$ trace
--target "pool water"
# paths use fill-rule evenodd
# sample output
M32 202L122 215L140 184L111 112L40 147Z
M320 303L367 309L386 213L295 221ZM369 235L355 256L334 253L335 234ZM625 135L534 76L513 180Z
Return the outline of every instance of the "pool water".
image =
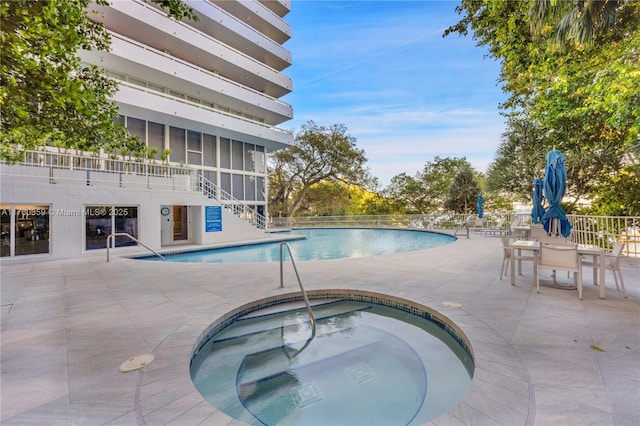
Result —
M296 261L323 260L344 258L367 257L420 250L447 244L455 240L452 236L432 232L398 229L321 228L323 229L300 229L291 231L290 235L304 236L305 239L288 241ZM274 242L241 246L237 247L203 250L181 253L176 255L166 256L166 261L200 263L280 262L280 242ZM155 256L144 256L144 260L162 260ZM288 259L288 251L283 251L284 260Z
M469 386L473 372L473 359L455 338L436 323L396 309L375 304L352 301L339 301L318 305L313 308L317 323L316 335L312 338L307 310L297 309L239 319L201 345L192 358L191 375L196 388L211 404L228 415L251 425L335 425L422 424L445 413L457 403Z

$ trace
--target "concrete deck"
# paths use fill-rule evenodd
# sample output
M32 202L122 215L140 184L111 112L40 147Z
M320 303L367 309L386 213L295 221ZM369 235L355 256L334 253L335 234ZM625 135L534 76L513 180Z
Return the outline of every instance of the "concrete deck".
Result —
M297 287L293 271L287 267L285 288L280 290L278 264L191 264L140 261L120 257L116 249L109 264L104 256L1 266L1 425L222 425L239 423L213 408L198 394L189 378L189 359L200 334L216 319L247 302L264 297L294 292ZM463 400L448 413L432 422L436 425L639 425L640 417L640 260L623 259L623 273L629 298L616 291L611 272L607 272L607 299L601 300L586 268L584 301L578 300L576 291L542 287L539 295L532 284L531 264L525 266L514 287L507 278L499 279L502 251L499 238L473 236L439 248L382 257L297 263L307 290L333 288L377 292L418 302L442 313L458 325L471 342L476 362L475 377ZM130 357L151 353L156 359L138 371L120 373L119 366ZM460 309L443 305L446 301L461 303Z

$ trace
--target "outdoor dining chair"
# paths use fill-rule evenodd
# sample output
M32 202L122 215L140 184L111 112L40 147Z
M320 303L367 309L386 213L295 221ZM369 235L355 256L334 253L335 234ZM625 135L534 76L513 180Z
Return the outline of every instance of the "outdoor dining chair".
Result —
M583 299L582 295L583 291L582 282L582 264L580 256L578 254L578 249L577 244L561 244L547 243L543 242L540 247L538 263L538 273L536 276L536 285L539 290L539 269L563 270L574 273L574 281L577 287L579 299Z
M501 281L504 275L506 275L509 269L510 261L520 261L524 260L529 261L533 261L535 266L535 255L521 255L517 253L515 254L513 260L511 257L511 250L510 246L511 240L509 236L503 236L501 238L503 250L503 258L500 276Z
M622 288L622 292L625 298L627 298L627 294L625 289L620 266L620 261L624 245L623 243L615 243L614 247L611 253L606 254L604 269L612 271L617 291L620 291L620 287ZM601 267L598 260L592 261L584 258L581 261L582 266L590 267L594 269L594 280L596 279L595 270ZM617 281L619 276L619 282ZM599 284L603 286L603 283Z

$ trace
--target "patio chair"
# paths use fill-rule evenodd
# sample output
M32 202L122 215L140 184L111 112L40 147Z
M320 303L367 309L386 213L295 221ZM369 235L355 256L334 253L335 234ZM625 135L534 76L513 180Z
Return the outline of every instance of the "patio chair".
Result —
M615 243L614 247L611 253L606 254L604 269L612 271L617 291L620 291L620 286L624 297L627 298L627 294L625 289L620 266L620 260L624 245L623 243ZM582 266L593 268L594 272L594 284L598 283L597 282L595 271L600 268L600 264L598 260L593 261L586 258L581 259ZM619 276L619 282L617 281ZM604 283L600 283L601 286Z
M542 225L537 224L531 226L529 232L529 239L542 242L550 242L562 244L562 243L566 243L566 239L563 237L550 234L544 229Z
M483 229L482 231L484 235L488 234L497 235L497 234L502 235L508 235L510 230L509 229L509 228L504 227L504 223L506 222L506 218L501 218L495 226Z
M502 263L500 276L500 280L502 280L503 276L507 275L509 269L510 261L517 261L521 262L523 260L530 261L534 262L534 268L535 266L535 255L520 255L516 253L513 260L511 257L511 251L510 244L511 240L509 236L502 236L501 239L503 250L503 259ZM520 272L521 267L517 268Z
M574 273L574 281L577 287L579 299L583 299L582 275L581 271L582 267L581 257L578 254L577 244L569 244L549 243L543 242L540 247L538 263L538 272L536 275L536 285L539 291L539 269L563 270Z
M474 233L480 233L484 228L484 223L483 219L475 218L472 227L472 229Z

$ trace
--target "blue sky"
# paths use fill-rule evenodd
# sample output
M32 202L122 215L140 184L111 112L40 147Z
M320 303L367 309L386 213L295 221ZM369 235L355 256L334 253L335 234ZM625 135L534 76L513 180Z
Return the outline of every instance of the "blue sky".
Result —
M485 56L486 50L478 47L470 36L462 37L455 34L442 39L443 30L459 21L460 16L454 12L458 1L417 0L413 1L330 1L292 0L290 13L285 18L292 28L292 38L285 45L293 54L293 65L284 72L293 79L293 92L282 99L294 106L294 119L280 126L297 131L310 119L321 125L345 124L349 134L357 139L357 147L365 151L371 173L379 179L382 187L387 185L392 177L401 173L413 175L436 157L464 157L478 170L484 172L492 160L504 129L504 118L499 114L498 104L506 99L497 82L499 63Z

